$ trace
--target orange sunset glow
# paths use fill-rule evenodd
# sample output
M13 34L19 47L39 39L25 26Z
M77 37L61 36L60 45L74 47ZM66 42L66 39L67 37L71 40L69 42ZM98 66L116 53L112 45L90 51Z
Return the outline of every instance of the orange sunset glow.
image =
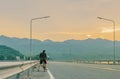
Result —
M0 28L0 35L3 35L11 37L25 38L29 38L30 36L30 20L33 18L41 17L46 16L50 16L50 18L42 19L37 20L33 21L32 26L32 31L33 29L32 36L33 34L33 39L37 39L41 40L50 39L56 41L62 41L70 39L82 40L90 38L95 39L100 38L102 39L113 40L113 25L112 23L101 19L101 20L96 17L100 16L109 19L111 19L115 21L115 39L119 41L120 39L120 11L118 7L120 7L119 2L120 4L120 1L118 0L72 0L34 0L1 0L0 3Z

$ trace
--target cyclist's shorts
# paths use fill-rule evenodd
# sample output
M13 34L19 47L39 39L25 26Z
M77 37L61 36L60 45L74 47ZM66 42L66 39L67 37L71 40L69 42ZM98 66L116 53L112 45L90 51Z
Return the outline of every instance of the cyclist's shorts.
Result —
M42 60L40 60L40 64L42 64L44 62L46 65L47 63L48 62L44 59Z

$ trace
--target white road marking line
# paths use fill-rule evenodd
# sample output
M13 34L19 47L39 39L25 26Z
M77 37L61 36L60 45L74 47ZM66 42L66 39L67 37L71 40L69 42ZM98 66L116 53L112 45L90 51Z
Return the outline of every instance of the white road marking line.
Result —
M49 69L47 71L50 77L50 79L55 79L53 75L52 74Z

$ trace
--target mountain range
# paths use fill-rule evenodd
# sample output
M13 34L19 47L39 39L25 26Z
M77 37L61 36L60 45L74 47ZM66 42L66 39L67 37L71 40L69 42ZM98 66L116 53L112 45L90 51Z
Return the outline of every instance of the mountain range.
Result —
M90 38L83 40L76 40L72 39L70 40L66 40L62 42L56 42L48 39L43 41L38 40L36 39L32 39L32 53L30 53L30 40L27 38L23 38L9 37L1 35L0 38L0 45L5 45L13 48L19 51L23 54L27 56L33 55L32 56L38 55L41 51L42 53L42 50L46 50L47 55L51 58L55 60L67 60L82 59L91 60L89 59L94 60L95 58L95 60L101 59L105 60L103 59L113 59L114 52L113 49L113 41L104 39L99 39L101 38L95 39L90 39ZM120 41L115 41L115 55L116 59L120 59Z

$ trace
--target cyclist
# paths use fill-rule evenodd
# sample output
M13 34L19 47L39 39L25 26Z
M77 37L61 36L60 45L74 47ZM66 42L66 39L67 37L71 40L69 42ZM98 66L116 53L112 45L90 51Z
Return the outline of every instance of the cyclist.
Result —
M43 50L40 54L39 56L40 60L40 64L41 66L43 62L45 65L45 69L47 69L47 53L46 55L45 50Z

